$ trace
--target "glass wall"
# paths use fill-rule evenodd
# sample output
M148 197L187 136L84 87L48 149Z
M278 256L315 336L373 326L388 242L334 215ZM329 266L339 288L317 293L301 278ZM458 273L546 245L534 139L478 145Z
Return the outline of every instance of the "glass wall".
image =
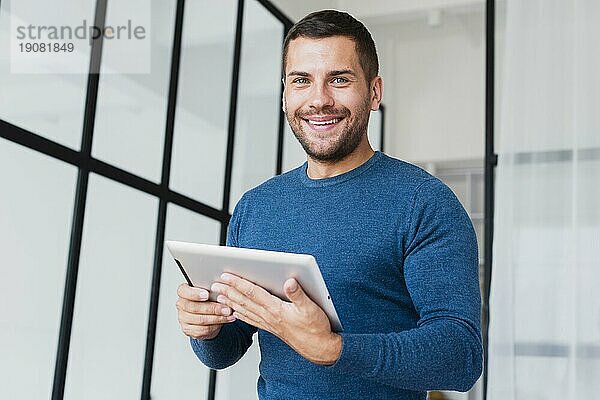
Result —
M164 257L162 267L154 362L151 393L154 400L166 400L177 398L204 399L208 393L209 369L202 364L190 349L189 338L183 335L180 329L174 309L174 305L177 299L176 289L182 281L181 273L169 257ZM165 240L176 240L210 244L219 244L220 228L219 222L169 203L167 214L167 224L165 234ZM162 252L168 254L165 247Z
M81 143L81 134L86 96L87 75L81 74L67 74L43 73L33 74L11 73L11 57L7 57L11 52L11 27L17 25L27 26L33 21L43 20L45 25L53 24L57 26L68 24L74 25L80 24L82 20L93 21L95 0L84 0L73 2L59 1L52 7L39 7L39 2L35 0L18 0L20 15L12 10L17 2L0 1L0 55L0 89L0 118L63 145L79 150ZM81 58L90 59L89 47L79 47L75 50Z
M170 187L174 190L216 208L221 208L223 200L231 89L237 6L237 2L232 0L222 1L217 4L209 0L187 2L184 17L181 60L173 148L173 157Z
M78 277L65 392L65 399L125 399L139 396L144 362L145 337L152 275L153 245L159 199L92 173L89 184Z
M73 166L0 138L0 180L3 194L0 198L0 244L3 256L0 265L0 336L0 373L3 377L0 387L0 399L36 399L47 398L51 390L61 314L61 299L65 281L66 267L76 176L77 171Z
M137 54L124 52L118 41L106 41L103 45L103 49L94 132L94 140L92 150L93 157L155 182L160 182L161 174L169 82L169 73L176 1L139 0L123 2L108 2L107 9L106 24L114 26L126 22L129 17L138 14L140 9L150 13L150 25L150 58L149 73L115 73L117 68L123 68L123 63L133 67L138 61ZM150 8L144 7L145 3L150 3Z
M245 1L239 80L234 157L230 203L229 207L231 212L245 191L261 183L276 173L277 165L277 139L279 131L281 84L281 55L284 36L284 27L281 22L256 1Z
M600 63L597 42L599 33L600 4L596 1L577 0L569 2L553 1L503 1L496 11L498 54L496 61L497 91L495 136L498 161L496 172L493 261L491 272L488 399L562 398L575 399L594 397L600 389L600 299L598 295L600 276L598 257L600 246L600 121L597 110L600 106L600 79L597 73Z

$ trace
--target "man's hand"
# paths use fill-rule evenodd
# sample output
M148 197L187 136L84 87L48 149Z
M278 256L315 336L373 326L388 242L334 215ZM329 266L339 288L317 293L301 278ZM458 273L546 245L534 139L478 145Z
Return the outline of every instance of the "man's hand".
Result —
M207 340L215 338L219 333L223 324L235 321L235 317L233 317L231 308L220 303L208 301L209 294L207 290L199 288L192 287L183 282L178 288L177 293L179 298L176 304L178 311L178 320L181 326L183 333L195 339Z
M309 361L322 365L330 365L336 362L341 352L342 344L341 336L332 332L330 323L324 311L306 295L295 279L288 279L285 283L283 288L286 295L291 302L286 302L272 295L262 288L242 278L228 273L221 275L222 282L213 284L210 290L219 293L217 301L233 309L234 317L254 326L272 333Z

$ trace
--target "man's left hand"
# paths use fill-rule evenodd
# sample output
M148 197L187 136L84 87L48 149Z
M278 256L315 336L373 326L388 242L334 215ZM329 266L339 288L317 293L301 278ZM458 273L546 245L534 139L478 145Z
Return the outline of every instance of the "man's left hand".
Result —
M218 293L217 301L228 306L234 310L233 316L249 324L274 334L307 360L320 365L330 365L336 362L341 352L342 344L341 336L332 332L330 323L324 311L308 297L295 279L288 279L285 283L283 289L290 302L286 302L271 294L261 287L235 275L226 273L221 276L222 282L213 284L210 290Z

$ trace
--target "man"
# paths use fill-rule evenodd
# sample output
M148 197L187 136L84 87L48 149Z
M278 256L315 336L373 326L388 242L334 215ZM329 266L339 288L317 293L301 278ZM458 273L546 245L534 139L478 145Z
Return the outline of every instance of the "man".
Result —
M325 313L307 296L293 278L283 285L289 301L283 301L241 277L226 274L210 288L219 294L216 302L209 302L207 291L182 284L178 290L179 319L183 332L191 337L192 348L204 365L220 370L236 363L251 344L253 334L258 331L261 355L258 395L262 399L425 399L427 390L442 389L466 391L474 384L482 370L477 244L471 221L453 193L441 182L417 167L372 150L366 137L370 110L377 110L382 97L382 79L378 75L378 62L374 42L364 26L346 13L321 11L309 15L292 27L285 40L283 57L284 109L291 128L307 154L307 164L274 178L247 192L235 208L228 230L228 245L315 255L344 327L343 333L333 333Z

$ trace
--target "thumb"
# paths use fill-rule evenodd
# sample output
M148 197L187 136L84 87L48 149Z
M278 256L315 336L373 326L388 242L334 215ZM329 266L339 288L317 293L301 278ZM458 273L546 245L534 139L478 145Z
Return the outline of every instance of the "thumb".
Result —
M308 302L312 302L305 293L301 287L298 283L294 278L289 278L284 284L284 291L289 300L295 304L299 306L305 306Z

